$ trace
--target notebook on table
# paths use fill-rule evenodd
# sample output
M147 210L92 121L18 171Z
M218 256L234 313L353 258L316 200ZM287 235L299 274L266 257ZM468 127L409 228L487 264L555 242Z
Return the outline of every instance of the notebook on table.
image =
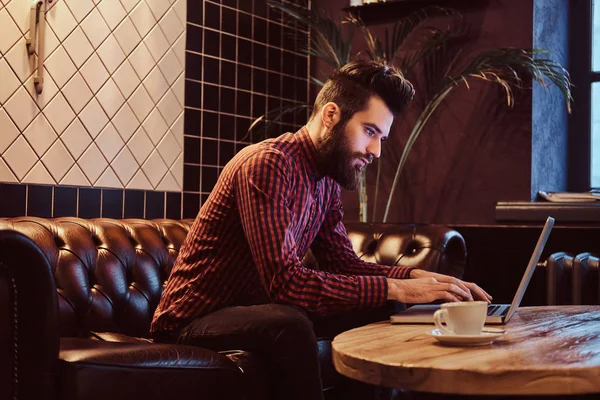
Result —
M507 323L516 311L526 291L528 285L535 271L536 266L540 258L555 221L553 217L548 217L532 254L528 265L523 275L519 286L515 294L511 304L493 304L489 305L485 324L503 324ZM418 305L411 307L405 311L394 314L390 317L391 323L406 323L410 324L419 323L429 323L433 324L433 313L439 308L439 304L428 304L426 305Z

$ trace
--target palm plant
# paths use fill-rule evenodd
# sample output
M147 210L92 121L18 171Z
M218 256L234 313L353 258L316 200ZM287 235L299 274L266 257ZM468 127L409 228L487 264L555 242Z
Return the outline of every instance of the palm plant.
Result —
M423 73L427 78L424 83L425 90L419 91L421 109L398 162L382 221L387 222L393 196L410 151L433 114L455 89L463 85L469 88L471 80L479 80L496 84L503 88L508 106L514 107L514 88L525 88L533 79L546 87L552 84L560 89L569 112L572 99L569 74L563 67L543 55L547 52L535 49L505 48L484 51L469 60L462 55L463 45L467 40L467 33L460 14L454 10L438 7L429 7L416 12L384 29L383 42L358 18L349 15L337 23L313 0L310 8L305 2L295 3L268 0L268 4L311 29L310 45L305 49L306 53L323 60L334 68L339 68L358 56L397 65L413 84ZM366 181L363 169L359 190L360 214L361 221L367 221ZM440 15L452 17L452 23L444 30L429 26L423 26L424 21L430 17ZM367 46L365 53L353 53L352 48L354 32L357 28L361 31ZM376 208L382 166L378 161L374 203L372 221L376 220ZM322 81L313 77L315 83L322 85ZM254 129L261 116L250 129ZM416 42L408 39L416 36ZM280 114L283 110L273 111Z

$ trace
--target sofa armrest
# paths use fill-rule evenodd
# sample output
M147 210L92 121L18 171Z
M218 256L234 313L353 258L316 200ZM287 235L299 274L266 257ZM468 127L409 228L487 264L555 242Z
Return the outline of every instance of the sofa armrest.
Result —
M435 229L441 229L440 236L440 245L439 250L441 257L438 266L438 272L459 278L463 278L466 269L467 253L466 243L464 238L459 232L449 228L443 227L435 227Z
M34 399L50 399L54 391L54 376L57 366L59 342L57 326L57 294L51 266L40 248L30 239L17 231L6 229L0 231L0 397L5 398Z

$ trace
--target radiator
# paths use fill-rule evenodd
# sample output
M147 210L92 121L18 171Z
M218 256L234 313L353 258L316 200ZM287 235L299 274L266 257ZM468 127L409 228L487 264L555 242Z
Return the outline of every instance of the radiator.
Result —
M546 277L546 305L589 305L600 304L599 291L600 276L599 271L600 259L596 256L590 253L581 253L575 256L564 252L559 252L551 255L540 267L545 269Z

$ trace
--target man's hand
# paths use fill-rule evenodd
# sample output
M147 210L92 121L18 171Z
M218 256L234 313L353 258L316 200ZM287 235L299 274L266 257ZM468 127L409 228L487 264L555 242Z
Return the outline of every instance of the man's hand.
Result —
M449 300L449 296L438 297L433 300L444 299L451 301L464 301L479 300L491 302L492 298L488 293L474 283L470 282L466 282L454 277L419 269L413 269L410 274L411 281L414 280L419 280L425 278L432 278L439 284L450 285L446 291L447 292L455 297L458 293L460 297L456 300ZM453 287L458 287L462 292L456 292Z
M432 277L423 277L425 278L407 279L399 279L387 278L388 288L388 300L394 300L406 303L428 303L437 300L444 300L447 302L454 302L463 300L472 300L470 293L457 285L452 283L444 282L440 282Z

